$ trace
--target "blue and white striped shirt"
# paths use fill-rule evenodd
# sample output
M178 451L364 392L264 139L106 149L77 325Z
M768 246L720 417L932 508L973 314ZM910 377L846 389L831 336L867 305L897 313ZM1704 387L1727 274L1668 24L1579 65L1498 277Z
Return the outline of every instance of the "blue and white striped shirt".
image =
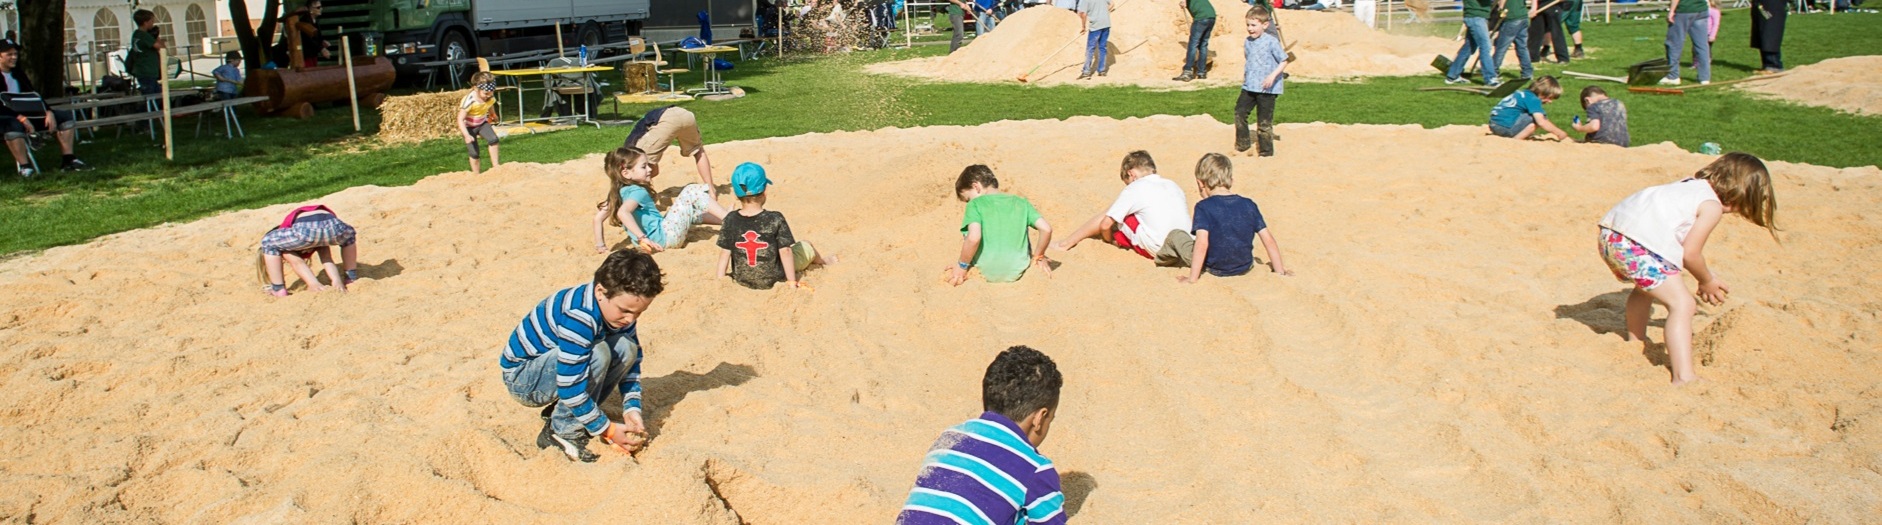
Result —
M1258 36L1246 39L1244 43L1245 64L1244 81L1242 89L1249 92L1279 95L1283 93L1284 78L1277 78L1271 89L1262 89L1262 82L1285 62L1287 53L1273 33L1264 33Z
M557 291L533 308L511 335L500 363L502 369L511 369L544 355L554 355L558 360L556 364L558 399L592 435L600 435L607 429L608 420L588 394L588 371L593 347L608 337L623 332L638 347L637 323L618 330L609 329L602 315L591 283ZM642 409L640 379L643 351L638 352L618 388L624 400L624 412L638 412Z
M1021 524L1064 524L1067 520L1059 476L1052 462L1037 452L1011 420L995 411L987 413L945 431L931 447L905 505L897 518L897 524L925 525L936 524L998 525Z

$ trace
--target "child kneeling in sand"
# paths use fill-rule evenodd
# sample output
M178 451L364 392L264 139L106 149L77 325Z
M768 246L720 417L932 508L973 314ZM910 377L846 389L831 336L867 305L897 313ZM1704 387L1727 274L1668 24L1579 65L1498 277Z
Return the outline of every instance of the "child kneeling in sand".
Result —
M1601 143L1629 147L1630 139L1627 124L1627 113L1625 105L1618 100L1610 98L1602 88L1593 85L1585 87L1580 96L1583 108L1588 113L1586 122L1582 122L1579 118L1571 125L1575 130L1586 134L1584 141L1590 143Z
M1757 157L1739 152L1727 153L1689 178L1674 183L1646 188L1622 200L1600 220L1600 253L1617 279L1635 284L1625 307L1626 339L1644 342L1653 302L1658 301L1669 308L1664 330L1673 384L1680 385L1698 379L1692 363L1692 321L1697 307L1693 295L1678 275L1689 271L1697 280L1699 298L1711 304L1722 304L1730 289L1708 266L1702 252L1708 237L1725 213L1735 213L1774 233L1775 194L1767 168Z
M787 222L780 212L765 210L769 181L763 167L755 163L745 162L736 167L731 176L732 191L742 204L740 209L725 215L717 244L723 251L714 276L730 275L735 282L752 289L769 289L781 280L793 288L806 287L798 275L813 264L832 264L837 262L835 255L821 254L809 243L795 239ZM784 264L782 258L786 248L791 255L791 264Z
M621 147L610 152L604 159L604 168L612 184L605 201L598 204L594 220L595 248L598 253L608 253L609 247L605 240L604 223L624 228L632 242L649 253L684 247L690 227L700 224L720 224L728 212L713 199L710 187L702 183L688 184L682 189L663 215L654 202L651 179L657 173L650 168L648 156L637 148Z
M619 452L631 454L646 445L640 377L643 357L636 327L639 319L664 287L662 272L649 254L628 250L613 251L595 272L591 282L557 291L534 307L511 334L500 358L501 378L515 400L527 407L540 407L544 425L536 440L540 449L555 448L572 460L592 462L600 457L586 448L592 437L598 437ZM611 386L623 397L622 423L611 422L597 405L607 397Z
M1497 136L1521 140L1531 138L1539 129L1549 132L1549 139L1559 141L1568 138L1567 134L1547 119L1542 106L1555 100L1563 93L1555 77L1544 75L1536 78L1529 88L1517 91L1499 101L1492 109L1488 125L1491 132Z
M478 72L471 76L472 89L461 101L457 116L457 127L467 147L469 163L473 174L481 173L481 157L477 141L481 138L489 147L493 167L500 165L499 137L495 131L493 121L496 117L494 93L496 89L495 76L488 72Z
M287 215L283 221L264 236L257 262L259 278L267 285L267 292L277 298L290 295L285 286L283 261L290 263L295 272L312 291L325 291L333 288L345 293L346 286L357 279L356 229L337 218L337 214L323 205L299 207ZM331 287L323 286L305 262L317 253L320 258ZM333 263L331 246L339 246L344 273Z
M1175 183L1158 175L1153 160L1147 152L1139 150L1127 154L1120 169L1120 176L1126 186L1107 210L1089 220L1056 246L1062 250L1071 250L1085 239L1097 237L1151 259L1159 266L1189 266L1195 242L1189 232L1192 224L1187 207L1187 197Z
M1219 277L1238 276L1248 272L1254 261L1252 254L1253 240L1259 236L1267 255L1271 272L1290 276L1294 273L1283 264L1279 247L1255 201L1231 192L1233 182L1232 165L1228 157L1218 153L1208 153L1199 160L1195 170L1199 192L1206 196L1195 205L1193 226L1194 244L1191 259L1194 263L1187 275L1179 278L1180 282L1195 283L1205 271Z
M1025 346L1014 346L997 355L983 376L983 414L944 431L929 450L896 524L992 523L997 524L1066 524L1060 477L1052 461L1038 452L1057 414L1063 379L1054 362L1045 354Z
M967 204L961 227L964 238L957 264L949 269L947 280L951 285L959 285L966 279L968 268L978 267L983 278L990 282L1011 282L1019 280L1029 267L1037 267L1049 277L1051 268L1043 253L1051 241L1052 229L1026 198L1002 192L995 174L984 164L967 166L957 178L955 186L957 198ZM1038 229L1038 239L1029 238L1030 229Z

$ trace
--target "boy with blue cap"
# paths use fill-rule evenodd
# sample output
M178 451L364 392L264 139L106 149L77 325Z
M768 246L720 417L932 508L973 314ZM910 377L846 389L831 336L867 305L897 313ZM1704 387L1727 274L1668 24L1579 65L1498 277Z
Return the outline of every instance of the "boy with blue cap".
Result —
M809 288L798 279L798 274L813 264L829 265L838 262L833 255L821 255L807 242L799 242L794 237L782 213L765 209L766 192L770 184L763 166L748 161L736 167L730 179L733 192L740 202L740 209L725 215L717 245L723 250L715 275L730 275L735 282L752 289L769 289L781 280L795 288ZM782 256L787 248L793 263L785 265Z

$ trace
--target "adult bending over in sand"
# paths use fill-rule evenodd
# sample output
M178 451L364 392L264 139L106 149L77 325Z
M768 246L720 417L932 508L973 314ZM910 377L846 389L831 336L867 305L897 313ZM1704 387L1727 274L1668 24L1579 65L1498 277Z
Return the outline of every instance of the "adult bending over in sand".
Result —
M648 111L633 127L623 146L637 149L645 153L652 170L650 178L659 175L659 162L663 154L674 141L679 141L681 156L694 157L701 183L705 184L712 196L716 198L718 190L713 180L711 168L696 118L690 111L673 105Z

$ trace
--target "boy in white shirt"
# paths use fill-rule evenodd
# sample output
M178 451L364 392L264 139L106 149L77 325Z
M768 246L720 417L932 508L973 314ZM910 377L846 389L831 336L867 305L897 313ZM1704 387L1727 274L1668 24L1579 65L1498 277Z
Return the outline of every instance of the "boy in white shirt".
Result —
M1128 153L1121 164L1120 176L1126 186L1107 211L1092 218L1055 246L1061 250L1070 250L1086 239L1095 237L1135 252L1154 261L1159 266L1189 266L1195 240L1189 232L1192 225L1185 194L1177 184L1158 175L1154 162L1147 152L1139 150Z

